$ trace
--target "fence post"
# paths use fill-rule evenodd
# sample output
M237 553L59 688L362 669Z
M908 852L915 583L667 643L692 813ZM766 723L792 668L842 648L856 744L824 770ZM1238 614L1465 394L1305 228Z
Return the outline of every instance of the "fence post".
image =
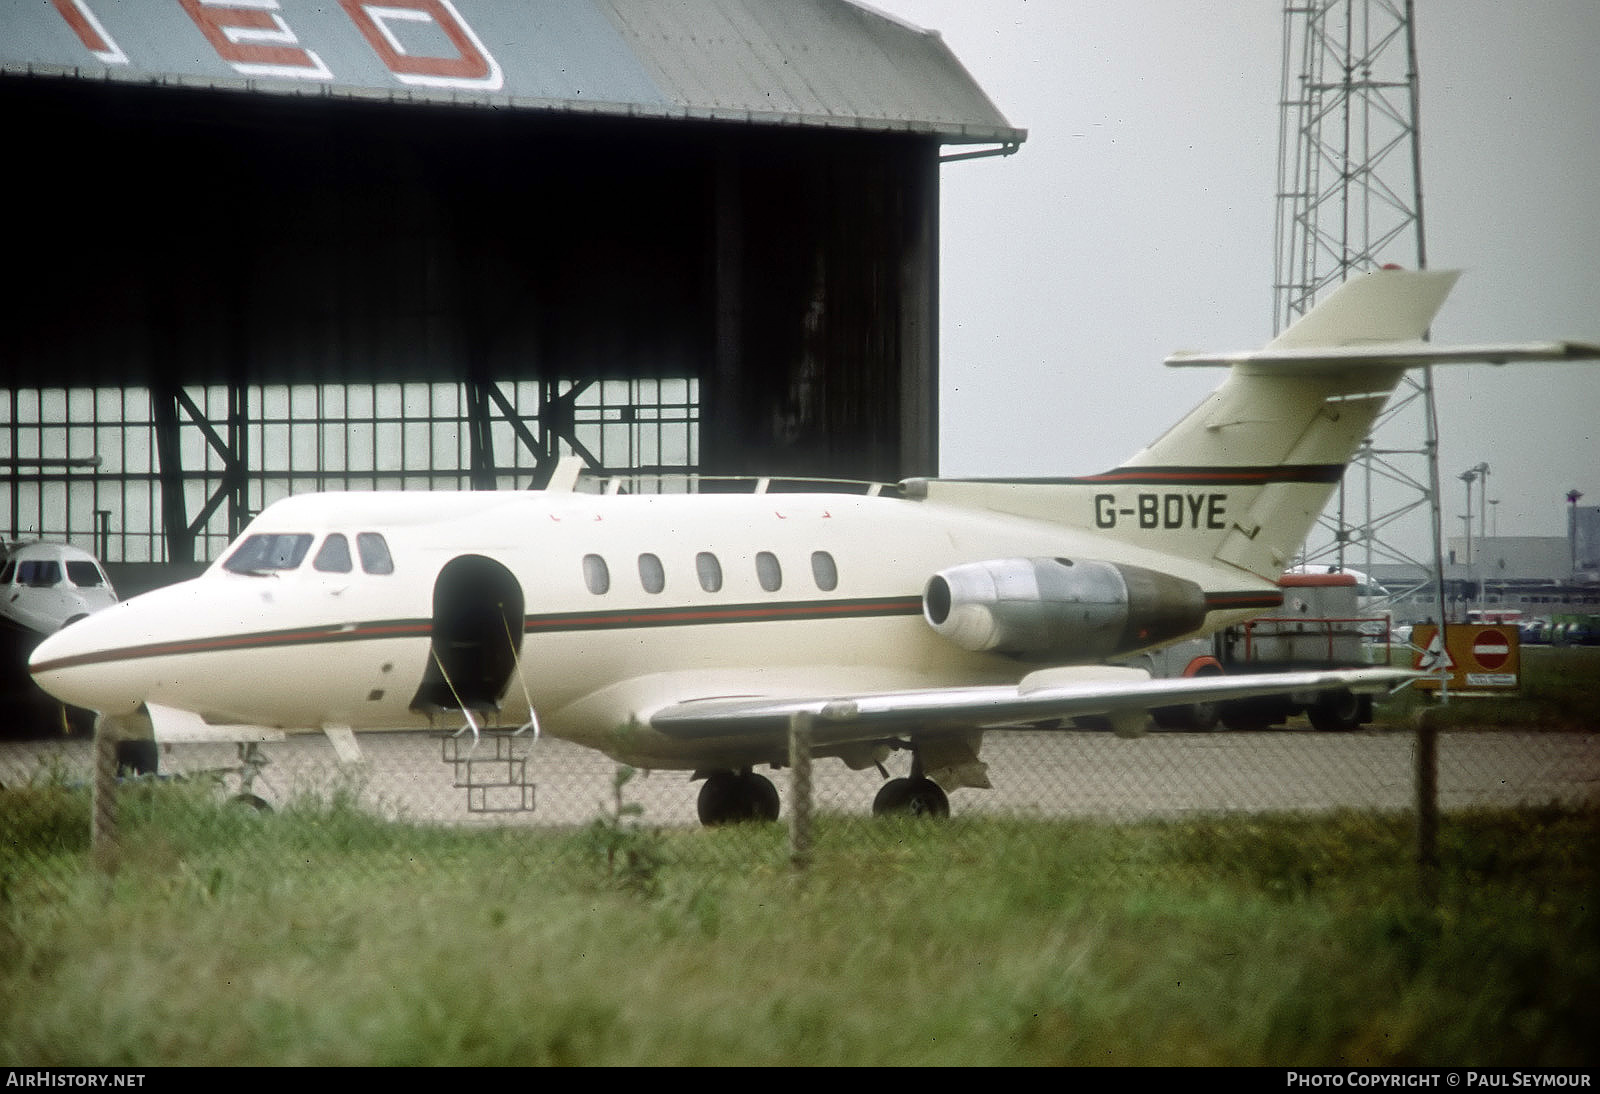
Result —
M119 841L117 787L118 762L117 749L119 735L113 727L107 725L107 717L96 717L94 735L94 773L91 804L91 857L102 870L110 871L116 869Z
M790 825L790 865L797 870L804 870L810 865L812 842L812 732L815 716L809 712L802 711L792 714L789 721L789 754L791 778Z
M1430 703L1419 711L1416 724L1416 747L1415 776L1416 798L1416 857L1423 896L1431 903L1435 895L1437 878L1439 813L1438 790L1438 708Z

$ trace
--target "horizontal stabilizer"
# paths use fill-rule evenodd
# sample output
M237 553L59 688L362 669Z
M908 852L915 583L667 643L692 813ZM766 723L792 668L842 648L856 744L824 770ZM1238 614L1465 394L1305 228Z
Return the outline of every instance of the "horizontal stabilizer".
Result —
M1460 271L1414 271L1382 269L1346 281L1262 349L1231 353L1179 352L1166 358L1167 366L1242 366L1251 374L1301 374L1325 371L1347 372L1363 368L1392 369L1455 363L1506 363L1520 361L1568 361L1600 357L1600 345L1563 341L1445 346L1426 341L1429 327L1460 275Z
M1408 368L1432 365L1477 363L1500 364L1530 361L1560 362L1600 358L1600 345L1564 341L1494 344L1442 345L1419 341L1399 343L1309 347L1274 348L1221 354L1177 352L1164 361L1170 367L1250 366L1250 371L1259 373L1312 371L1321 368Z

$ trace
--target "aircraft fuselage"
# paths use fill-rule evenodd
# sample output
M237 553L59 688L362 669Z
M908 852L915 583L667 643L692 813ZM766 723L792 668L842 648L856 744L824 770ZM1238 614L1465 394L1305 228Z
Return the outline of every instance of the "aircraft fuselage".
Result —
M617 495L532 493L310 495L287 499L266 510L238 541L270 536L287 545L305 536L296 564L253 568L231 553L195 580L148 593L77 624L34 658L34 673L49 691L108 714L130 714L145 704L191 711L210 723L260 725L289 731L461 727L464 707L488 724L519 726L535 715L542 731L602 750L620 761L651 767L704 767L706 746L666 737L647 726L648 711L684 696L809 695L1013 683L1037 666L1008 655L965 651L936 632L923 616L923 591L931 575L951 565L1007 557L1104 557L1108 543L1092 534L1040 521L904 499L841 494ZM330 537L380 536L391 561L386 572L370 572L353 545L339 570L320 562ZM731 766L777 758L771 736L720 742ZM1237 574L1178 563L1180 575L1212 589L1221 581L1250 585ZM1173 568L1174 560L1123 546L1118 557ZM1209 613L1207 630L1250 614L1250 609Z

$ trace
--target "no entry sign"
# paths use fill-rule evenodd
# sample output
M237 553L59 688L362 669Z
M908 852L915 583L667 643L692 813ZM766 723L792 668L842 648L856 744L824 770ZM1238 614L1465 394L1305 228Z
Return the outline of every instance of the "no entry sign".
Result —
M1439 643L1436 625L1428 624L1414 627L1411 643L1418 649L1413 658L1413 667L1429 672L1429 676L1417 682L1417 687L1438 689L1445 682L1450 690L1493 691L1514 690L1520 686L1520 657L1519 632L1516 627L1507 625L1447 624L1444 643Z
M1494 671L1502 669L1510 659L1511 645L1509 638L1494 629L1481 629L1474 635L1472 647L1472 658L1482 670Z

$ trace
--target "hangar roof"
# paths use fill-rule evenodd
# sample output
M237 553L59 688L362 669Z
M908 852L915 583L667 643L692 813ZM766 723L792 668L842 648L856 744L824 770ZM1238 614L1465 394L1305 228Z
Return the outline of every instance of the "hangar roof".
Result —
M915 133L947 143L1020 143L1027 131L1011 126L937 35L850 0L337 0L173 0L160 4L127 0L56 0L52 3L6 4L0 15L0 73L367 100L433 102L545 112Z

